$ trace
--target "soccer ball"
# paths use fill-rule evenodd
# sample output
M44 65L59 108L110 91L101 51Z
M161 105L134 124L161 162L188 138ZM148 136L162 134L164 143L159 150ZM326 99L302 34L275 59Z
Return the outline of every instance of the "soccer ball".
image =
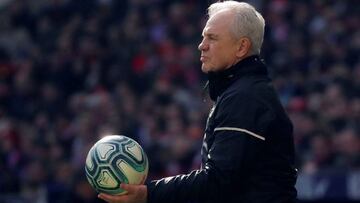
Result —
M126 191L120 188L120 183L135 184L142 184L145 182L147 175L149 166L147 157L143 149L137 142L130 138L122 135L109 135L104 137L94 144L92 148L89 151L86 159L85 170L87 179L93 188L99 192L115 195L119 195L126 194Z

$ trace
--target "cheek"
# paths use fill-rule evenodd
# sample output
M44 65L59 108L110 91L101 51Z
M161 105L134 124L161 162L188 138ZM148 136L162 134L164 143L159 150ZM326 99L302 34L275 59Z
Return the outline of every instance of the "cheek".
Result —
M219 45L212 44L209 48L209 57L207 61L206 62L206 66L210 67L211 68L217 68L222 66L224 61L228 58L228 54L229 54L223 46L219 46Z
M227 53L224 51L220 49L217 50L219 51L214 52L212 56L212 61L215 63L221 63L223 61L227 58Z

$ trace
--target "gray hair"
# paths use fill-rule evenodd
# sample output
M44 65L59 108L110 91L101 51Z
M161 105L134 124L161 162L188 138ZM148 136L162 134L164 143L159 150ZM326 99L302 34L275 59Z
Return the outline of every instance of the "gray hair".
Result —
M251 5L247 3L243 2L238 2L229 0L231 1L216 2L210 5L208 11L209 18L220 11L227 10L233 11L235 15L234 19L233 24L230 29L230 32L234 35L235 39L239 39L242 37L248 37L252 44L251 51L250 49L251 54L260 54L261 47L263 42L264 33L265 21L261 14Z

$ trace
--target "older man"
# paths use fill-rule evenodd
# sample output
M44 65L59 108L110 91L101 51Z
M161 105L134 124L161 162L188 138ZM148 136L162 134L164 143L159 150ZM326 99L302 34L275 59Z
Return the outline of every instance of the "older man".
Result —
M294 166L294 147L292 133L292 125L281 105L267 75L267 67L260 61L259 55L263 39L265 22L262 16L250 4L231 1L213 3L209 8L209 18L202 33L203 39L199 46L201 53L202 71L209 75L209 94L214 103L209 115L202 147L202 168L185 175L180 175L150 182L146 185L130 185L122 184L122 188L128 191L128 195L116 196L100 194L99 197L109 202L170 203L183 203L187 202L210 203L214 202L235 203L291 203L296 201L296 190L294 186L296 181L296 170Z

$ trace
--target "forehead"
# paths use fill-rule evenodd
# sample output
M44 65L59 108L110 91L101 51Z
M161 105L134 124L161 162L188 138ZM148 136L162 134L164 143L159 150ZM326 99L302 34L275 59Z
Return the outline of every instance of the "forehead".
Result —
M204 34L211 32L211 33L215 32L220 34L228 31L231 23L233 19L233 14L228 10L223 10L225 11L220 11L209 18L204 28L203 33Z

